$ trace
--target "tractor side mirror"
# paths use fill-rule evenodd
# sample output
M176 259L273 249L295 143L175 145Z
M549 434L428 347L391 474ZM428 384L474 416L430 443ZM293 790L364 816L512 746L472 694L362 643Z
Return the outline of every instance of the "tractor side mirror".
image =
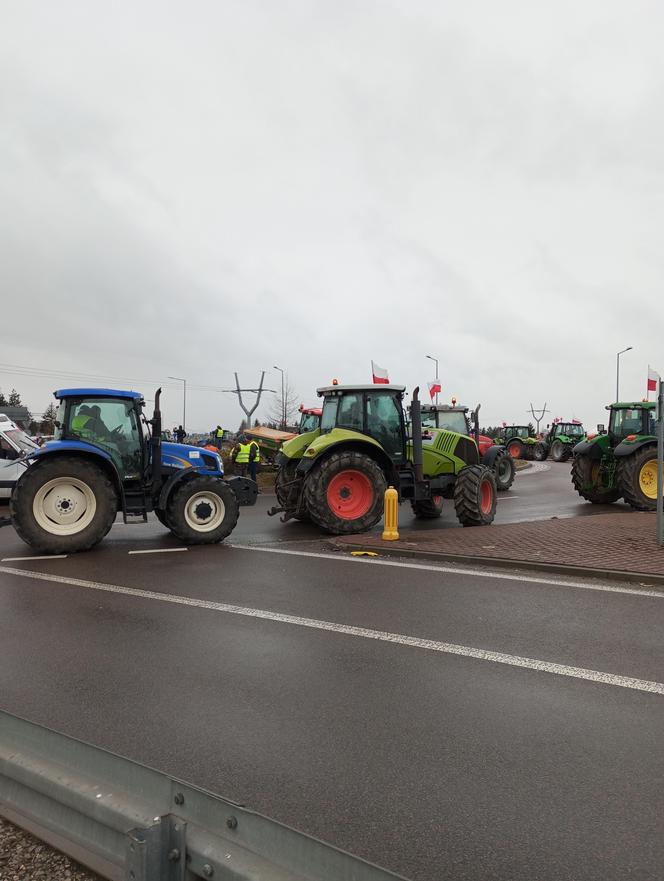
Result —
M597 430L599 434L601 434L605 433L605 425L603 424L598 424L597 426Z

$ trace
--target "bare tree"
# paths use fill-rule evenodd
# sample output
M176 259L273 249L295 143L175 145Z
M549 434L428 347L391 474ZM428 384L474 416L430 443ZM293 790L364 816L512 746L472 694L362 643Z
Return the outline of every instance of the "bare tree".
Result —
M286 373L283 385L283 396L281 389L276 392L268 414L268 418L271 422L280 426L283 430L294 421L299 408L299 401L296 390L291 383Z

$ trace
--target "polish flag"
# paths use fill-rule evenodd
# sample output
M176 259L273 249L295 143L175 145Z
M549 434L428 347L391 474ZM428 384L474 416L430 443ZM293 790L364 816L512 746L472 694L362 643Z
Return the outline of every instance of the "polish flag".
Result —
M380 367L372 360L371 362L372 368L373 384L389 384L389 379L387 370Z
M652 391L655 392L657 391L657 383L660 379L660 375L655 371L648 365L647 388L648 393Z
M435 380L428 383L428 387L430 396L433 401L436 394L441 392L442 388L439 380Z

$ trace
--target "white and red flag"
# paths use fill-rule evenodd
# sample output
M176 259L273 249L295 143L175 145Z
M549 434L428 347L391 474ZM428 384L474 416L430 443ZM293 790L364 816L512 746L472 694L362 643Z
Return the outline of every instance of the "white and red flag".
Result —
M660 379L660 375L655 371L648 364L647 387L647 391L648 393L652 391L657 392L657 383Z
M372 360L371 362L372 370L373 384L389 384L389 378L387 370L384 369L379 366Z
M438 379L428 382L428 387L431 400L433 400L436 394L440 393L443 390L440 383Z

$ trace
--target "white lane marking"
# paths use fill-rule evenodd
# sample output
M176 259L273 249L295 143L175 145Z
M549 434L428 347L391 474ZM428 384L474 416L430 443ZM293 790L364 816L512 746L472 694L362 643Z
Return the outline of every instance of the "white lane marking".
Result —
M171 595L128 587L0 566L2 573L124 595L259 619L352 636L512 666L660 695L664 696L664 683L634 678L595 670L513 655L472 647L349 625L231 604L214 602L180 595Z
M9 557L0 559L0 562L21 561L42 560L65 559L69 556L66 554L62 554L60 555L51 555L31 556Z
M188 547L179 547L177 548L163 548L157 549L135 550L128 551L128 555L146 554L163 553L176 552L189 551Z
M504 501L515 500L520 498L522 497L510 495L498 495L497 497L497 501Z
M229 543L227 546L233 549L318 558L374 566L385 566L467 576L523 582L569 588L609 592L649 597L664 600L664 591L598 583L564 580L502 572L477 569L469 569L457 567L360 557L352 557L342 552L338 554L295 550Z

